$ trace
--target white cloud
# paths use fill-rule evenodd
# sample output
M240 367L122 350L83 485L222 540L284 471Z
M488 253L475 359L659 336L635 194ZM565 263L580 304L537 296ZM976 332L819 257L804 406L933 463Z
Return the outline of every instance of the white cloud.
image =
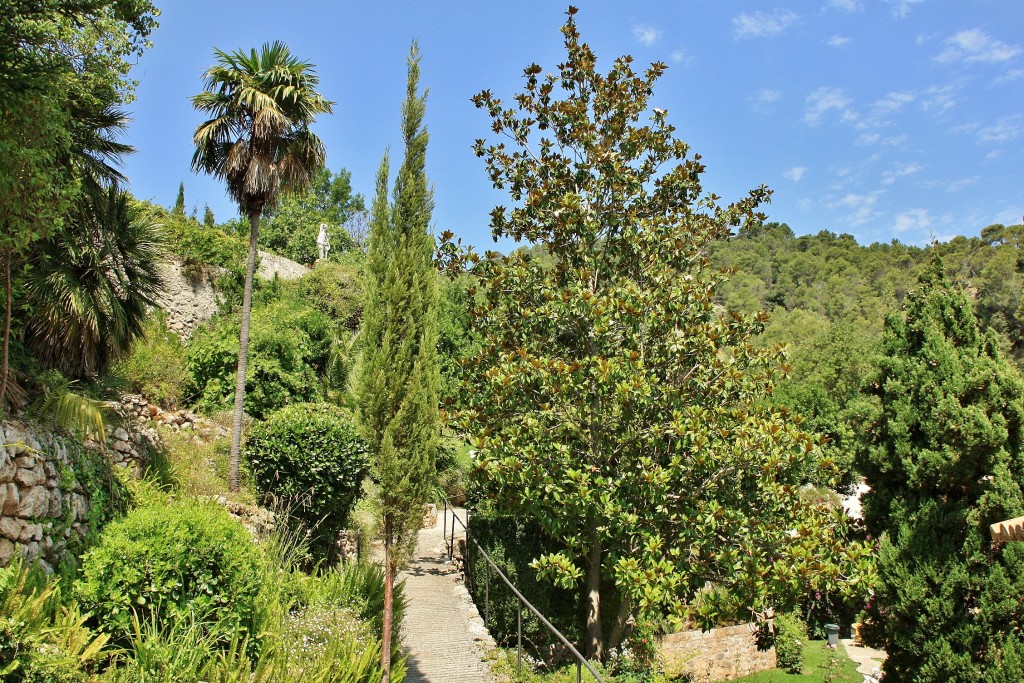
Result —
M852 226L862 225L876 215L875 206L879 198L884 191L880 190L867 194L848 193L839 199L829 204L829 208L838 209L851 209L852 211L843 217L842 221Z
M782 96L782 92L778 90L767 89L763 89L758 92L754 99L758 104L770 104L779 100Z
M1012 82L1021 78L1024 77L1024 69L1017 68L1006 71L1003 75L996 78L993 83L997 85L1001 85Z
M893 16L900 18L904 18L909 15L912 6L925 0L886 0L894 5L892 12Z
M832 110L840 112L844 121L856 120L856 114L847 107L852 101L841 88L831 87L820 87L807 96L806 101L808 105L804 115L804 121L810 125L817 125L826 113Z
M924 91L921 100L921 106L924 111L936 111L941 112L951 108L957 104L957 100L952 96L956 91L955 87L951 85L945 85L943 86L931 86Z
M635 39L642 44L649 47L655 44L661 38L662 31L649 26L641 25L637 25L632 28L632 33Z
M899 213L892 228L894 232L899 233L907 232L912 230L919 231L930 228L933 224L933 220L927 209L916 208Z
M976 184L981 180L981 176L971 176L973 177L964 178L945 183L944 188L947 192L952 193L958 192L968 187Z
M849 12L857 11L862 8L861 0L829 0L828 5L829 7Z
M796 166L783 172L784 177L794 182L799 182L803 178L807 171L807 167L801 166Z
M995 123L989 126L979 128L977 132L978 143L1001 143L1013 140L1020 136L1024 131L1024 115L1020 114L1001 118Z
M827 45L833 47L842 47L848 45L852 40L851 38L843 36L837 35L832 35L826 42Z
M894 184L897 178L905 177L919 172L923 167L915 162L906 164L884 171L881 179L882 185L890 185Z
M1004 150L997 149L993 149L986 154L985 159L988 160L993 160L1002 156Z
M673 63L685 66L691 65L695 62L694 57L690 55L682 48L679 48L674 50L670 53L669 58Z
M800 16L789 10L777 9L770 13L758 11L751 13L743 13L733 18L733 25L736 38L765 37L776 35L784 31L798 20Z
M994 39L980 29L970 29L958 33L946 39L946 49L935 57L937 61L945 63L961 61L968 63L980 62L989 63L1005 62L1019 55L1023 51L1019 47Z
M915 100L915 96L912 92L891 92L884 97L875 101L872 105L873 109L879 113L883 114L896 112Z

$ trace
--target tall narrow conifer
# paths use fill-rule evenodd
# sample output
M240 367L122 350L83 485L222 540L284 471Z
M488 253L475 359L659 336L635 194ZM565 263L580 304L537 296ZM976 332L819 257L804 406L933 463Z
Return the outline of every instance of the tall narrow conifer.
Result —
M437 276L433 263L434 240L429 228L433 204L425 173L425 153L429 135L423 126L425 94L418 94L419 52L414 42L409 55L407 97L403 106L403 134L406 152L395 183L392 205L388 201L389 160L386 154L378 173L369 240L368 271L362 341L364 352L358 381L361 424L370 446L380 493L381 529L385 551L386 577L382 651L383 681L389 681L392 628L393 583L398 570L413 548L434 471L433 455L439 427L438 401L440 381L437 354Z

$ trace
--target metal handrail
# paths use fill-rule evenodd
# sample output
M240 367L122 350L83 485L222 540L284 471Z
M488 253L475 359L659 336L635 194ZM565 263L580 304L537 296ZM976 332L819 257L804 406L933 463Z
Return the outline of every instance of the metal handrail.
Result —
M452 509L451 542L448 546L449 560L453 557L455 538L455 520L464 529L467 541L473 543L487 563L497 574L502 581L518 599L517 630L517 677L522 677L522 606L526 606L555 637L566 647L576 660L577 682L581 683L583 666L598 683L604 683L604 680L592 665L560 631L555 627L526 599L495 563L489 555L471 535L467 525L456 515L455 508L446 497L442 496L444 501L443 522L443 537L447 545L447 510ZM485 603L489 603L489 579L485 581ZM469 576L470 569L467 557L467 576ZM485 605L485 623L488 609ZM468 522L468 509L466 515ZM467 543L467 556L469 547Z

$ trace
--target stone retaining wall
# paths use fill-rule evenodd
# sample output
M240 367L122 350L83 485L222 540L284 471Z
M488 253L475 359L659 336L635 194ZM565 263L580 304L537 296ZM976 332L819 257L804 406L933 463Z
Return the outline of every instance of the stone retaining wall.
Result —
M672 676L689 675L694 683L731 680L776 667L776 656L773 648L763 651L758 649L755 624L743 624L735 626L716 628L709 631L693 630L663 636L659 638L659 649L664 660L665 672Z
M40 560L46 568L52 568L60 559L69 544L84 539L90 503L88 494L74 477L78 465L67 442L51 435L39 435L24 424L3 421L0 425L0 566L6 566L17 553L29 560Z

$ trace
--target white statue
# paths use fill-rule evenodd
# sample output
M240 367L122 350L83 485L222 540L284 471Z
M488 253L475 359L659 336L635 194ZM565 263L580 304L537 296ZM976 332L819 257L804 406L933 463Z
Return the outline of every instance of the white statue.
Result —
M330 250L330 241L326 223L321 223L319 227L319 233L316 242L318 250L319 260L325 260L327 257Z

